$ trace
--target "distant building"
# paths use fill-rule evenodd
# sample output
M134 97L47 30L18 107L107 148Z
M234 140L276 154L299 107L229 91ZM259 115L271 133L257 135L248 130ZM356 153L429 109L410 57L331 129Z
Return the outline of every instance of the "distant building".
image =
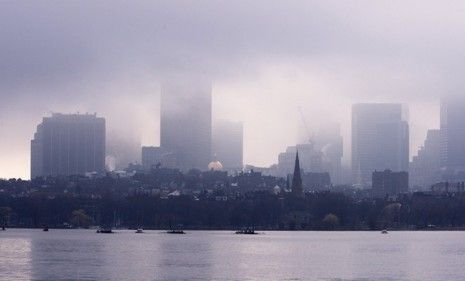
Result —
M431 186L431 191L434 193L461 193L465 192L465 182L441 182L435 184Z
M282 179L270 176L265 176L260 172L255 171L251 169L250 171L238 173L232 177L230 185L231 185L231 191L236 192L240 192L244 193L252 191L268 191L273 190L274 187L279 184L282 184Z
M142 164L144 170L148 171L160 164L161 167L163 156L163 150L161 147L149 146L145 146L143 147L142 148L142 156L141 154Z
M374 197L383 197L388 196L395 195L408 192L409 182L409 176L407 172L393 172L390 170L386 170L381 172L375 171L372 175L372 191Z
M303 187L304 185L305 190L314 191L320 191L329 190L331 187L331 178L329 173L328 172L324 172L322 173L304 173L302 177Z
M280 153L278 157L278 165L276 175L277 176L285 177L290 174L294 171L295 163L295 156L297 151L299 151L299 155L300 165L301 169L305 172L322 172L323 170L322 155L321 151L315 149L313 143L306 144L299 144L296 146L291 146L286 149L286 152Z
M432 185L441 181L440 163L441 147L441 137L440 130L429 130L427 133L427 137L423 146L419 150L417 156L414 156L410 164L409 174L410 176L410 183L412 187L422 190L428 190Z
M353 179L356 184L361 187L365 187L370 186L373 171L388 169L397 172L408 172L409 158L409 128L407 119L408 111L400 104L354 104L352 110L352 169Z
M213 159L220 161L226 171L241 171L243 168L243 126L242 122L234 122L226 120L219 120L214 122L212 134L212 147Z
M52 117L44 117L42 123L37 126L37 130L31 143L31 178L35 178L41 176L57 176L84 175L87 173L105 173L105 119L89 114L53 114Z
M303 185L299 160L299 154L300 153L296 152L295 160L294 171L292 179L292 184L291 189L293 194L296 195L303 195Z
M441 160L442 178L446 181L450 181L465 180L465 97L456 97L454 98L446 98L441 101L440 123L441 139Z
M212 131L212 94L211 83L202 78L196 79L181 77L182 78L168 80L163 83L161 95L161 116L160 139L160 146L165 150L171 153L175 160L176 167L184 171L192 169L206 170L212 155L211 145Z

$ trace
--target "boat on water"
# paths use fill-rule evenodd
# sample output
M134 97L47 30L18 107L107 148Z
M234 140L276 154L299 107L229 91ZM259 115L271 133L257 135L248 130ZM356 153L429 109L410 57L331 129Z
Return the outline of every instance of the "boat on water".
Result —
M172 230L168 230L167 233L170 234L185 234L185 232L183 230L179 229L170 229Z
M239 234L252 235L258 234L254 229L249 227L250 228L244 228L239 230L235 232L235 234Z
M185 232L183 230L183 225L181 224L175 225L177 226L172 227L171 223L171 221L169 227L171 228L166 232L169 234L185 234Z
M388 231L385 229L381 231L381 234L388 234Z
M143 229L139 228L134 232L139 234L141 233L144 233Z
M107 227L109 228L101 228L97 229L96 233L97 232L98 233L105 234L109 234L114 233L111 228Z
M48 232L49 230L48 226L44 226L42 230L45 232Z

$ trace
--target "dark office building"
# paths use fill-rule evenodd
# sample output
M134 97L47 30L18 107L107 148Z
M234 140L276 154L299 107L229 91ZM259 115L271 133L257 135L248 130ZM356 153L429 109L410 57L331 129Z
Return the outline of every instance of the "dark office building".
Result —
M142 164L144 170L148 171L154 168L158 165L159 166L161 166L163 158L163 151L161 147L149 146L145 146L143 147L142 148L142 156L141 154Z
M42 176L75 175L82 175L93 172L100 173L105 173L105 119L97 117L96 114L53 114L52 117L44 117L42 123L37 126L37 130L31 143L31 178Z
M381 172L375 171L372 175L372 188L373 196L382 198L388 195L396 195L402 193L408 192L409 181L409 177L408 172L393 172L390 170L386 170Z

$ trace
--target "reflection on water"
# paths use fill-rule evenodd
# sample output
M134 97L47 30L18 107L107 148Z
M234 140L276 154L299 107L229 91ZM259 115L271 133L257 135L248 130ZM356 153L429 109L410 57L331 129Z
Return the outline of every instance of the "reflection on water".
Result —
M31 266L32 262L31 253L31 241L27 238L15 238L14 236L0 235L0 272L2 280L26 280L31 279Z
M465 232L392 232L388 235L382 235L376 232L268 232L262 235L235 235L231 232L192 231L185 235L169 235L159 231L148 231L143 234L136 234L132 231L121 231L111 235L97 234L89 230L51 230L47 233L39 230L9 230L0 233L0 264L1 280L208 280L463 280L465 273L465 246L462 242Z

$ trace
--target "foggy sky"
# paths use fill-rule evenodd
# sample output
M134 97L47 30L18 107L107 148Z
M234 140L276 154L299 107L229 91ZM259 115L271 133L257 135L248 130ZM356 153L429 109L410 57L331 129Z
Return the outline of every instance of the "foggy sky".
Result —
M107 128L129 138L140 139L142 144L159 144L159 83L163 76L172 73L202 73L211 77L213 84L214 117L243 121L245 132L245 163L267 165L277 162L277 153L305 138L304 129L297 108L301 106L310 127L315 129L327 120L341 122L345 144L345 164L350 161L350 105L356 102L400 102L410 104L411 154L414 155L424 140L427 128L437 128L439 123L439 98L447 94L464 95L465 41L465 4L461 1L274 1L267 0L240 1L0 1L0 177L29 177L29 142L41 118L51 112L96 112L107 119Z

